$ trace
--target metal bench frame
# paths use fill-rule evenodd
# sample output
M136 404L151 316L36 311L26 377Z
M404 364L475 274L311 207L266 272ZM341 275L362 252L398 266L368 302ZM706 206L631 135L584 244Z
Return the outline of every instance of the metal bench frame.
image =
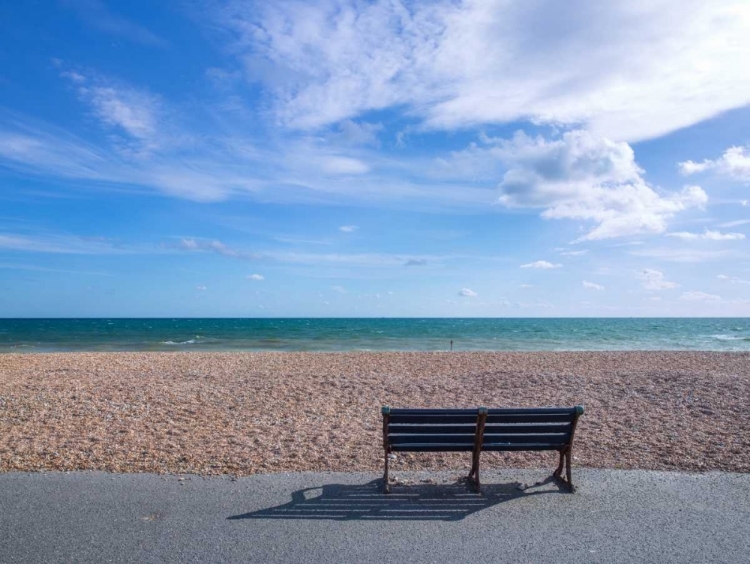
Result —
M493 409L482 407L475 409L393 409L388 406L382 407L383 423L383 439L385 459L384 492L390 493L389 472L389 455L395 452L472 452L472 463L468 478L479 492L481 486L479 473L480 455L483 450L496 452L553 450L559 452L559 464L552 476L571 491L574 491L571 473L572 446L578 419L584 412L584 407L579 405L569 408L560 407ZM564 467L566 478L562 477Z

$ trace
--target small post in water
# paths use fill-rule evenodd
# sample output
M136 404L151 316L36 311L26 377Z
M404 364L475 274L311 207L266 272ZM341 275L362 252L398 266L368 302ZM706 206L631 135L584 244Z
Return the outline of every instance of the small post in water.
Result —
M453 341L451 338L450 343L450 351L454 350L453 349Z

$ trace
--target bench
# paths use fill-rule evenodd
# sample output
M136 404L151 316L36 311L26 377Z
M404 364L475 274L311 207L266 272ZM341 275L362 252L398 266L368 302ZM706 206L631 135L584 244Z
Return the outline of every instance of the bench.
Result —
M571 474L571 456L573 439L578 419L584 412L583 406L565 407L490 409L483 407L476 409L396 409L384 405L382 409L383 421L383 437L385 456L384 493L390 493L389 474L389 455L394 452L472 452L472 464L468 479L475 485L476 491L480 490L479 461L481 452L530 451L543 451L550 450L559 452L559 464L552 476L571 491L574 491ZM564 465L566 472L566 479L561 478Z

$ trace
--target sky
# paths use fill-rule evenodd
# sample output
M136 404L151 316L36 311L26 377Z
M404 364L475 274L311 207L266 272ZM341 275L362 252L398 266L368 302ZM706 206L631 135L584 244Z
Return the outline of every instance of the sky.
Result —
M296 2L42 0L0 3L0 317L381 317L750 316L750 2L742 0L591 0L310 1Z

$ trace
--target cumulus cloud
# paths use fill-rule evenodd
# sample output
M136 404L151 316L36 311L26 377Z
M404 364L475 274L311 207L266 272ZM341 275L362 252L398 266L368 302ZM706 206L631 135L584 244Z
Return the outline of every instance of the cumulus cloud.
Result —
M205 291L207 290L207 286L200 285L196 287L196 290L201 291Z
M232 48L250 80L262 84L275 118L286 127L317 128L390 107L404 106L428 127L448 128L530 119L542 123L584 124L592 131L627 140L655 137L750 103L750 70L741 62L750 59L750 18L743 0L712 2L689 0L640 3L624 0L596 3L579 0L564 5L554 0L542 0L531 5L500 0L415 2L342 0L315 5L295 2L248 3L236 0L209 14L234 37Z
M714 160L706 159L701 162L695 162L691 160L679 163L680 172L685 175L690 175L710 171L740 182L750 183L750 151L745 147L734 146L727 149L722 156Z
M644 269L641 274L642 283L644 288L648 290L657 290L672 289L680 286L677 283L666 280L665 275L659 271L651 269Z
M335 292L343 294L348 292L347 291L343 286L337 285L333 285L335 286L331 286L331 290L332 290Z
M586 289L591 289L600 291L605 289L604 286L584 280L582 283L583 287L588 288Z
M553 263L543 260L539 260L537 261L521 265L520 268L524 268L526 269L530 268L535 269L554 269L562 267L562 264Z
M541 214L543 218L584 220L594 223L595 227L578 240L597 240L646 233L660 233L666 230L667 220L682 210L703 205L707 202L707 194L699 186L686 186L679 192L661 195L644 180L642 169L637 165L632 148L626 143L596 137L584 130L566 132L560 139L548 141L540 137L532 138L520 131L510 140L492 140L496 145L492 153L510 166L499 186L501 193L499 202L509 207L545 208Z
M715 302L722 301L720 296L707 293L699 291L686 291L681 294L680 299L684 301L694 301Z
M723 233L706 229L704 233L680 232L666 233L667 236L678 238L685 240L710 240L714 241L735 240L741 240L745 239L745 235L741 233Z
M247 279L257 281L261 281L265 280L265 277L263 275L257 274L251 274L246 277Z
M472 290L468 288L462 288L458 293L459 296L473 298L478 296L478 294Z
M358 226L354 225L345 225L339 227L339 230L346 233L351 233L357 230L358 230Z

